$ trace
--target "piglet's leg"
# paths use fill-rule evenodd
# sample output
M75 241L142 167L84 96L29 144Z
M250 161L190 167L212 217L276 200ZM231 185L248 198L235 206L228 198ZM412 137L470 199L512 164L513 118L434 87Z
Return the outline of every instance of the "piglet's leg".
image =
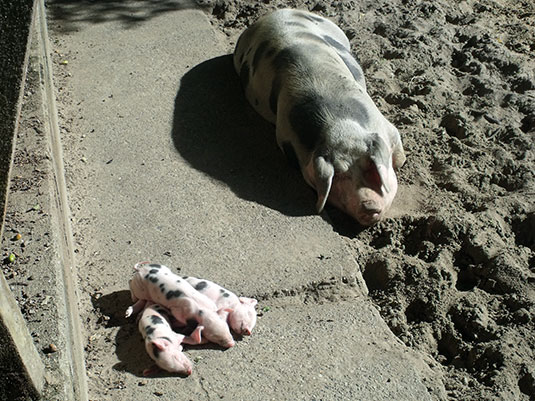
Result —
M143 376L147 377L148 376L152 376L161 372L162 370L155 364L150 367L146 369L144 369L143 374Z
M130 317L133 314L138 314L144 307L147 301L146 300L142 300L140 299L134 304L127 308L125 315L126 318Z

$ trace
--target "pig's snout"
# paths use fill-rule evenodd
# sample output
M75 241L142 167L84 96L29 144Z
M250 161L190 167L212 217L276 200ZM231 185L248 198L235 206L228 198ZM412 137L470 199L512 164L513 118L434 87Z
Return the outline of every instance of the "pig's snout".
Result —
M192 374L192 368L190 367L189 366L185 372L186 375L189 376Z
M362 201L361 206L360 212L358 217L358 221L362 224L367 225L371 225L379 221L381 217L382 211L381 207L374 201L368 200L364 200L366 201Z
M251 334L251 330L247 328L246 328L242 330L242 335L245 335L250 336Z

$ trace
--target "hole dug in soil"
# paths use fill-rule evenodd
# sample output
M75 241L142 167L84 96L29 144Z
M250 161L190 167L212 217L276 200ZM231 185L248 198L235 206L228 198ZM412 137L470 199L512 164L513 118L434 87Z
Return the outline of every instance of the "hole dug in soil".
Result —
M444 368L443 380L449 399L476 400L520 399L525 396L533 397L531 373L523 368L528 363L535 363L535 341L533 337L535 304L530 265L534 253L527 247L515 247L515 241L530 245L530 234L523 231L526 219L519 220L500 231L487 229L483 212L479 218L452 219L448 220L436 216L418 218L404 217L396 221L384 221L361 235L371 245L370 253L363 264L363 276L370 290L370 294L393 333L406 344L430 355Z

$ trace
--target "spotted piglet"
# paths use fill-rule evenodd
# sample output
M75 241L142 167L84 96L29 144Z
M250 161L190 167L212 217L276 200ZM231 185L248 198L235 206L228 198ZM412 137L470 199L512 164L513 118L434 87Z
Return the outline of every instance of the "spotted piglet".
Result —
M252 330L255 326L257 317L255 309L257 303L256 299L244 297L239 297L232 292L208 280L185 276L183 278L187 281L197 290L205 295L216 303L218 309L218 313L227 320L232 330L236 333L244 335L250 335Z
M233 55L234 67L239 75L246 97L254 109L267 120L275 124L277 143L290 161L299 166L306 182L316 190L318 199L316 204L318 212L322 211L327 200L364 225L370 225L380 220L391 205L398 188L395 170L405 163L405 155L398 130L384 117L368 94L362 68L351 54L349 41L341 29L327 19L306 11L282 9L263 17L244 31L238 41Z
M184 326L192 320L205 327L202 333L205 340L216 343L226 348L234 346L234 341L227 324L217 313L217 308L214 302L203 294L194 289L189 283L175 274L165 265L139 263L134 267L135 273L129 283L133 305L128 308L125 314L127 318L134 313L138 313L145 305L148 300L168 308L173 317Z
M161 369L169 372L190 375L192 371L192 366L191 362L183 352L181 343L198 344L202 341L200 336L203 326L198 326L190 336L186 337L173 331L170 325L170 318L169 311L165 308L157 304L147 303L143 311L139 320L138 326L145 342L145 347L148 354L155 362L156 366L144 370L143 374L147 376L157 373Z

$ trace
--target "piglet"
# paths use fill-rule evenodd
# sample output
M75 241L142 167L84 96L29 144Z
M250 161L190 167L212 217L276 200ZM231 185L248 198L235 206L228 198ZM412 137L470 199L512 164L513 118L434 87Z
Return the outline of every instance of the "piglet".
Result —
M228 326L224 320L218 316L216 304L203 294L194 289L188 282L182 279L165 266L156 264L139 263L134 266L136 272L129 283L133 305L128 308L125 315L129 317L132 313L138 313L145 305L146 301L151 301L169 309L171 314L179 323L184 325L193 320L204 327L203 334L206 340L216 343L227 348L234 346L234 342Z
M184 276L183 278L193 286L197 290L215 302L218 309L218 313L229 323L231 329L235 332L242 335L250 335L256 323L257 315L255 309L257 303L256 299L244 297L238 297L237 295L213 282L193 277Z
M141 315L138 326L145 342L145 347L148 354L155 362L156 366L143 370L144 376L148 376L158 372L161 369L169 372L190 375L192 371L192 366L191 362L183 352L181 343L197 344L201 343L201 338L200 334L203 328L202 326L198 326L190 336L186 337L173 331L170 325L170 320L169 311L165 308L159 305L150 303L146 306Z

